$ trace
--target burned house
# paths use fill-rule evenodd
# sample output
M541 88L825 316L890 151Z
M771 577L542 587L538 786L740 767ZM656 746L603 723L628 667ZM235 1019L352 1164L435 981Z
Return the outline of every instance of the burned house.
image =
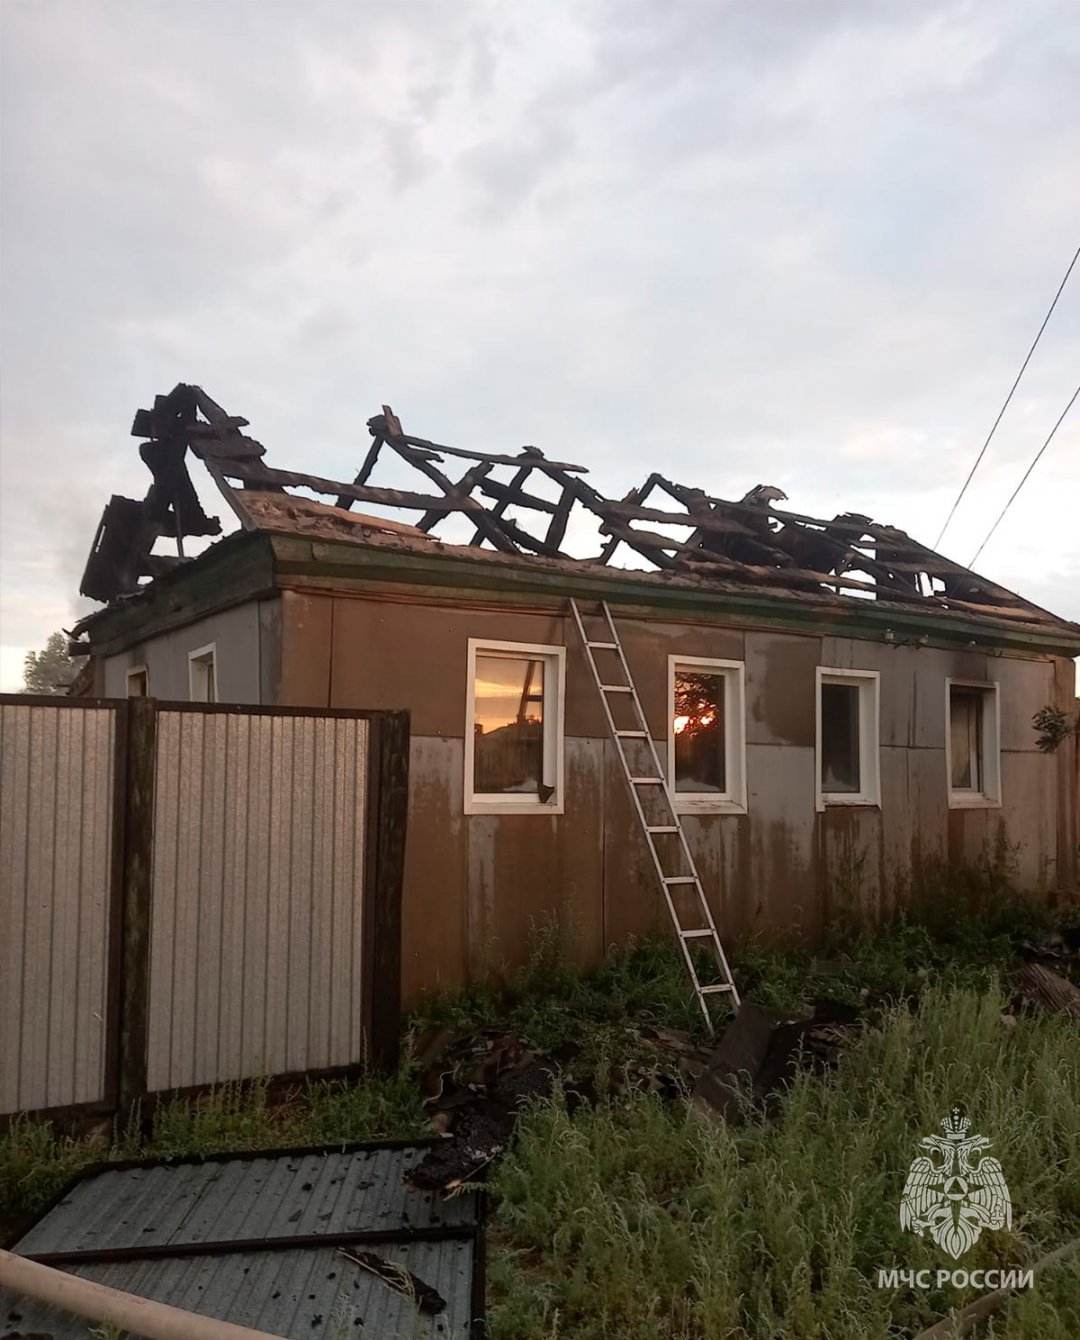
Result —
M533 925L555 913L583 961L659 921L668 895L646 833L684 833L720 933L818 933L839 915L885 916L937 871L995 865L1035 896L1074 886L1078 876L1077 776L1070 760L1038 751L1031 716L1046 704L1071 709L1080 629L881 524L851 512L824 522L783 509L780 490L762 486L734 503L654 474L620 501L602 495L580 465L553 460L530 446L507 456L446 447L408 434L388 407L370 421L371 446L351 483L268 466L263 447L197 387L179 386L134 419L152 484L144 502L114 498L106 508L84 576L82 592L106 603L75 630L93 660L93 694L324 708L405 708L411 713L410 800L402 922L405 997L522 957ZM210 474L241 527L191 558L184 541L220 533L220 522L203 511L187 470L192 457ZM678 816L674 826L650 820L649 788L658 788ZM416 479L411 489L370 482L387 465ZM591 558L579 553L589 526L595 541Z

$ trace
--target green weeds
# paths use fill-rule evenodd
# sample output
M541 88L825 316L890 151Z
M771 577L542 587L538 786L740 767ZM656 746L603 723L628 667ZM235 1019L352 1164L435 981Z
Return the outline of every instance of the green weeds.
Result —
M500 1340L700 1337L856 1340L910 1334L971 1297L953 1290L925 1294L876 1288L878 1267L934 1268L943 1263L933 1243L899 1231L898 1208L905 1175L920 1136L936 1132L940 1118L957 1102L964 1104L1003 1162L1015 1209L1012 1229L986 1234L962 1262L968 1268L1029 1265L1044 1251L1080 1234L1080 1054L1073 1024L1060 1018L1024 1016L1007 1032L999 1021L1008 1001L999 989L927 987L917 1013L896 1006L831 1075L797 1074L776 1120L733 1129L643 1092L570 1115L559 1100L530 1112L496 1178L500 1207L494 1230L492 1335ZM1035 1328L1001 1334L1043 1335Z

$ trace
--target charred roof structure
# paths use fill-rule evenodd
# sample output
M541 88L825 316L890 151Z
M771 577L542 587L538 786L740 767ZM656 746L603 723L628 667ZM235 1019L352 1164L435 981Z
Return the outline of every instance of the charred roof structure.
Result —
M137 594L144 579L159 577L185 562L184 539L221 534L221 521L204 513L188 473L187 452L201 461L245 530L279 531L415 550L449 549L439 530L451 518L462 518L473 534L453 551L571 571L626 570L614 564L621 547L649 566L633 577L731 593L764 591L799 602L828 606L873 602L881 609L1014 627L1072 644L1080 634L1077 627L915 541L903 531L850 511L825 520L778 509L787 496L777 487L759 485L739 501L719 498L655 473L621 499L608 498L588 482L584 466L550 459L531 445L514 454L493 454L450 447L408 434L389 406L368 421L371 444L352 482L268 466L264 446L245 433L249 420L229 414L199 387L181 384L135 416L131 435L144 439L138 451L154 477L143 502L114 496L104 510L81 584L80 593L106 603ZM566 536L576 514L587 514L599 529L603 547L589 558L567 552ZM405 490L370 483L378 465L388 457L411 466L427 487ZM405 513L408 523L355 511L356 503ZM161 539L176 541L176 555L152 552Z

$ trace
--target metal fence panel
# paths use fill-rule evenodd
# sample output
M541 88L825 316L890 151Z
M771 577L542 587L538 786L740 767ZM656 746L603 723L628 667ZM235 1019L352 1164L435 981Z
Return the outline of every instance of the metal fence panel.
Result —
M163 710L158 713L147 1035L147 1086L151 1093L258 1076L353 1065L363 1059L363 931L361 911L364 890L369 722L351 717Z
M0 704L0 1114L105 1101L106 1097L109 927L113 873L114 778L117 723L116 708L6 703Z

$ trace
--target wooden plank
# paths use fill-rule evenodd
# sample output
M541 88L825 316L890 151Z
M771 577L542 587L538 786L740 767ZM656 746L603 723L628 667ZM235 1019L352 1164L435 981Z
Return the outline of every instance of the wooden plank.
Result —
M453 510L463 510L475 518L477 527L496 549L506 552L517 552L515 547L483 505L466 494L457 492L456 487L448 477L427 459L415 452L399 438L389 439L389 444L404 459L432 479L443 491L444 497L441 503L436 503L434 510L438 511L442 506L442 516ZM463 483L474 470L492 469L490 464L475 465L463 478Z
M471 495L471 491L490 470L495 467L485 462L474 466L463 475L459 481L451 486L447 496L460 499ZM451 509L444 507L429 510L416 524L418 529L425 532L430 531L434 525L446 517ZM478 528L477 535L481 534Z
M445 497L386 488L352 485L319 476L304 473L268 468L264 472L252 470L246 462L221 462L226 477L253 482L259 489L275 483L293 487L305 487L324 494L350 498L354 500L423 511L446 504ZM478 512L486 514L482 504L470 498L459 502L449 509L474 514Z
M574 501L573 494L564 489L556 506L545 538L548 545L556 549L561 547Z
M631 488L622 501L627 504L642 503L655 486L655 476L650 476L643 486ZM608 563L622 541L617 537L613 537L602 549L598 561L603 564Z
M498 500L492 513L500 516L508 505L517 505L530 510L553 514L556 510L556 504L537 495L526 492L516 485L519 477L531 473L532 466L517 473L507 486L496 480L485 479L479 487L479 491L490 497Z
M754 536L754 532L742 523L734 519L708 514L668 512L662 509L645 507L623 502L612 502L607 505L608 514L620 520L649 520L717 533L735 534L745 536Z
M602 523L601 530L626 543L637 552L662 569L672 570L680 567L680 563L666 554L664 548L678 547L677 542L669 542L666 537L657 537L664 547L660 548L629 527L615 520L608 520L606 510L609 501L582 480L554 472L549 473L588 510L599 517Z
M255 530L256 526L237 496L236 492L227 482L223 472L215 459L207 457L203 459L205 467L221 493L245 530Z
M588 468L574 464L548 460L537 448L526 448L517 456L485 453L450 447L409 435L402 435L398 440L410 446L437 453L441 453L473 461L489 463L493 465L507 465L520 466L528 462L553 470L571 472L581 474L588 473Z
M1028 963L1021 972L1019 980L1021 988L1025 995L1051 1011L1064 1014L1080 1022L1080 989L1061 975L1038 963Z

